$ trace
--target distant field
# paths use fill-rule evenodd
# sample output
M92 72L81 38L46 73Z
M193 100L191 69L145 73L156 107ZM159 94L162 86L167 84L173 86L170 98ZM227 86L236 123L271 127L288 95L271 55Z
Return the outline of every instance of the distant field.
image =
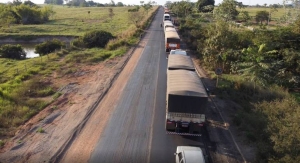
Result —
M108 31L114 34L120 33L128 28L134 24L128 18L128 9L134 7L112 7L114 15L112 19L109 16L108 7L71 7L54 5L53 8L56 14L50 17L50 21L46 24L34 25L13 25L8 28L8 27L0 29L0 34L26 34L49 35L72 35L79 36L83 35L87 31L95 29L104 30ZM87 12L90 11L90 14Z
M240 11L248 11L250 16L253 17L255 17L257 11L265 11L269 12L270 10L270 8L260 8L252 7L248 7L243 9L237 9ZM284 8L280 8L276 9L279 10L272 13L272 17L275 19L279 19L281 17L285 14Z
M270 23L274 24L274 22L275 22L281 18L285 15L288 15L289 12L291 16L292 14L292 16L296 14L296 11L291 8L285 8L287 9L281 8L277 8L277 11L273 12L271 16L272 19ZM243 9L238 9L238 11L248 11L250 16L251 16L253 21L255 18L255 16L257 11L265 11L269 12L270 10L270 8L266 8L260 7L262 8L252 7L248 7Z

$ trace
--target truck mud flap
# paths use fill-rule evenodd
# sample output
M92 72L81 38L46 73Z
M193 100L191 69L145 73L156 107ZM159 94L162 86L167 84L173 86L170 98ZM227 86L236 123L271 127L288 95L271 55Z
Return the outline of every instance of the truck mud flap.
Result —
M166 134L178 135L189 136L203 136L200 134L195 134L185 133L171 132L167 131Z

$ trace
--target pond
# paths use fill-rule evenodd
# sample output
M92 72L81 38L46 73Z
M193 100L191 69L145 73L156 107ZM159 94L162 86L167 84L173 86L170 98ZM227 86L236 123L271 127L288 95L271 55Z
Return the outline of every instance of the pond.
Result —
M31 43L29 44L20 44L24 49L24 50L26 53L26 58L30 58L39 57L39 54L37 53L35 53L35 46L36 44Z

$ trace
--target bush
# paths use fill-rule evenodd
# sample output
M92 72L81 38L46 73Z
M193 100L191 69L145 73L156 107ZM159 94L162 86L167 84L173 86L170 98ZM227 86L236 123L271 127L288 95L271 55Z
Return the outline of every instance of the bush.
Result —
M104 48L109 41L109 40L114 38L112 34L108 32L102 30L98 31L97 30L89 32L88 32L83 36L82 40L85 46L85 47L89 48L98 47Z
M21 45L12 45L9 44L1 46L0 51L0 57L4 58L19 59L25 59L26 57L26 53Z
M106 46L107 49L110 50L115 50L120 47L123 46L127 46L130 44L124 39L112 39L114 40L110 40Z
M62 46L64 46L64 43L61 41L57 39L52 39L54 40L44 42L44 43L39 44L35 46L35 52L39 54L40 56L48 54L55 51L55 50L60 49L61 49Z
M86 46L85 45L83 41L82 37L74 39L71 43L73 46L82 48Z

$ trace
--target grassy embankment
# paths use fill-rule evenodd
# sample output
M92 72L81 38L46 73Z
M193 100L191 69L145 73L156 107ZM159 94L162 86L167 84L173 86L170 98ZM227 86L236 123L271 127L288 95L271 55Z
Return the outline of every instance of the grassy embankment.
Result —
M60 93L55 91L58 89L53 87L43 79L50 78L55 71L58 79L67 74L76 72L78 66L86 64L96 64L108 58L122 55L133 45L139 40L139 31L130 19L128 19L127 13L128 7L113 7L114 15L112 18L108 17L108 8L71 8L59 6L54 6L55 14L49 23L38 25L15 25L8 28L4 28L0 29L0 37L5 38L5 37L26 39L32 38L31 35L43 36L52 35L60 35L81 36L86 32L97 29L100 30L107 30L118 38L110 42L108 48L103 49L99 48L86 49L82 49L74 47L63 49L57 52L42 57L18 61L9 59L0 58L0 72L1 76L0 81L0 148L3 144L2 138L9 137L13 135L17 127L25 122L48 105L55 98L59 97ZM153 7L147 16L145 15L141 23L145 28L149 23L149 19L157 7Z
M298 150L300 137L299 136L300 131L299 128L299 118L300 113L299 96L292 94L287 90L279 86L273 85L265 87L260 86L256 83L251 82L241 76L237 75L223 74L219 79L218 88L215 92L220 99L229 99L239 104L240 108L234 108L235 112L232 117L232 121L235 126L237 126L241 134L246 136L248 143L257 146L256 161L254 162L278 162L279 160L282 162L292 162L300 158L295 158L295 154ZM216 79L216 75L211 70L210 74L213 79Z

